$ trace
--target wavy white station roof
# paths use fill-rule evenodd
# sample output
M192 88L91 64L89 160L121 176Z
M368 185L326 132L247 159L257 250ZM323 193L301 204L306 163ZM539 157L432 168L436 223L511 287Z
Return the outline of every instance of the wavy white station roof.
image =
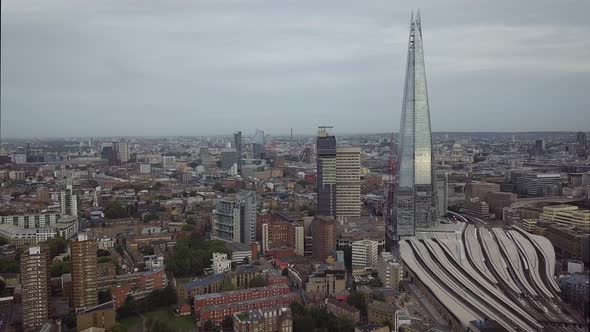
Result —
M465 328L469 327L471 321L477 320L478 321L484 319L472 310L460 300L459 300L449 293L437 282L434 279L429 272L424 269L415 256L409 244L404 241L400 242L400 255L402 258L406 267L411 270L414 275L425 285L427 285L430 290L433 294L451 313L462 325Z
M487 229L480 228L478 234L482 237L483 248L486 253L488 257L490 257L492 267L493 267L497 274L501 277L503 282L514 292L518 294L523 293L513 280L510 275L507 269L507 265L501 255L499 246L492 237L490 233Z
M537 292L530 284L527 280L525 275L524 268L521 262L517 245L510 239L502 229L497 228L493 228L492 231L498 241L500 248L508 260L508 263L512 269L517 278L519 282L526 290L531 296L536 297L538 296ZM524 264L528 264L526 260Z
M477 229L473 225L469 225L466 230L464 234L465 240L465 246L468 254L475 267L482 275L496 285L498 282L492 274L488 269L485 263L485 258L483 254L482 249L478 241L477 236Z
M507 232L512 238L518 247L524 257L526 258L528 270L536 286L545 297L549 298L553 298L554 296L543 281L540 272L541 267L538 259L537 254L533 245L530 241L517 231L511 230Z

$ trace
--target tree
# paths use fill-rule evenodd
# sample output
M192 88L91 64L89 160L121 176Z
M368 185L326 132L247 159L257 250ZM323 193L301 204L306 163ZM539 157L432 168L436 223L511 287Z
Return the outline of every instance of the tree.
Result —
M48 248L49 246L50 258L52 259L58 255L66 252L67 245L67 241L62 237L58 236L48 240L47 242Z
M4 237L0 236L0 246L1 246L5 245L9 243L8 239L7 239Z
M112 327L111 328L111 332L127 332L127 330L124 326L119 323L117 323Z
M357 291L352 291L348 300L348 304L352 305L361 311L361 315L366 315L367 309L367 304L365 296L361 293Z
M4 258L0 258L0 273L19 273L19 265L17 261L15 260L9 260Z
M0 280L0 297L6 286L6 284L4 280Z
M236 288L236 287L229 279L225 279L221 287L221 291L223 292L235 290Z
M215 326L211 320L206 320L203 326L205 332L210 332L217 331L217 330Z
M154 213L150 213L146 215L143 220L146 222L157 220L160 218L158 214Z
M249 288L255 288L267 286L267 282L265 278L261 275L258 275L256 276L250 280L249 284Z
M105 303L111 301L112 299L112 297L110 289L105 289L107 290L101 290L98 292L98 296L99 304Z
M58 262L53 262L49 267L51 277L59 277L63 275L71 272L71 266L70 262L62 262L56 261Z
M119 317L119 319L125 318L136 314L138 310L138 305L135 300L131 295L128 295L123 305L119 307L118 311Z
M186 225L183 225L181 229L182 231L186 231L190 232L194 231L196 227L194 225L188 224L184 224Z
M107 206L105 210L105 217L108 219L115 219L128 217L128 212L127 210L120 202L116 201L111 201Z
M223 186L220 182L216 182L212 187L213 190L218 191L223 191L224 187Z
M226 331L233 331L233 318L230 316L226 316L223 320L221 324L223 330Z
M110 256L110 251L102 249L98 249L97 252L97 257L105 257Z

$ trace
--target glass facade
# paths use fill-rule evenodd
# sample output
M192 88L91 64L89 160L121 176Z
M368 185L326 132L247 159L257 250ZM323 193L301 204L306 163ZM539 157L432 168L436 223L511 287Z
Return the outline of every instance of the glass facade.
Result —
M435 224L437 220L436 205L436 191L433 170L432 144L428 97L420 16L418 12L416 18L412 17L410 30L406 74L400 128L400 141L398 155L398 179L396 191L395 237L415 235L416 227L420 228L429 227Z

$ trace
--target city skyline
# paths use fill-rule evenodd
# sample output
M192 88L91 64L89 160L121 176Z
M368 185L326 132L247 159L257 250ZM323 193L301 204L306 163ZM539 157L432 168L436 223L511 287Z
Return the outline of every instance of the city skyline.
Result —
M126 2L92 4L83 8L67 2L5 1L2 5L2 137L114 135L157 136L232 133L237 119L243 132L253 132L261 126L268 133L306 132L311 135L318 125L329 124L339 128L338 132L357 133L398 131L402 67L407 16L413 7L420 6L427 15L429 33L433 38L427 49L430 72L431 98L437 105L432 121L433 131L507 131L584 130L590 126L590 121L569 121L587 112L590 64L589 47L584 37L590 29L578 4L532 3L525 15L521 15L526 4L483 2L476 6L464 1L394 5L383 1L370 4L341 3L282 5L260 2L247 6L240 3L211 4L202 2L190 4L145 2L131 6ZM267 15L253 13L252 7Z

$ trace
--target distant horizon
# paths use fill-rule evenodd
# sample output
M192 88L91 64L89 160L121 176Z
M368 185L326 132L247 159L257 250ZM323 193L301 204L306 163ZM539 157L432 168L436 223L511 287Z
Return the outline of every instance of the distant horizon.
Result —
M100 135L78 136L42 136L0 137L0 143L4 143L8 140L24 140L28 139L39 140L64 139L87 139L130 138L191 138L214 137L231 137L233 132L225 134L221 134L177 135ZM572 130L546 130L542 131L534 130L529 131L433 131L432 135L443 134L528 134L549 134L554 133L568 134L580 132L588 133L590 131ZM360 132L356 133L346 132L340 133L336 132L334 136L352 136L375 135L384 135L399 134L398 130L393 132ZM283 138L290 137L290 133L277 134L271 133L265 131L265 133L275 137L279 137ZM315 137L315 134L298 134L294 132L292 137ZM251 136L242 131L243 138Z

